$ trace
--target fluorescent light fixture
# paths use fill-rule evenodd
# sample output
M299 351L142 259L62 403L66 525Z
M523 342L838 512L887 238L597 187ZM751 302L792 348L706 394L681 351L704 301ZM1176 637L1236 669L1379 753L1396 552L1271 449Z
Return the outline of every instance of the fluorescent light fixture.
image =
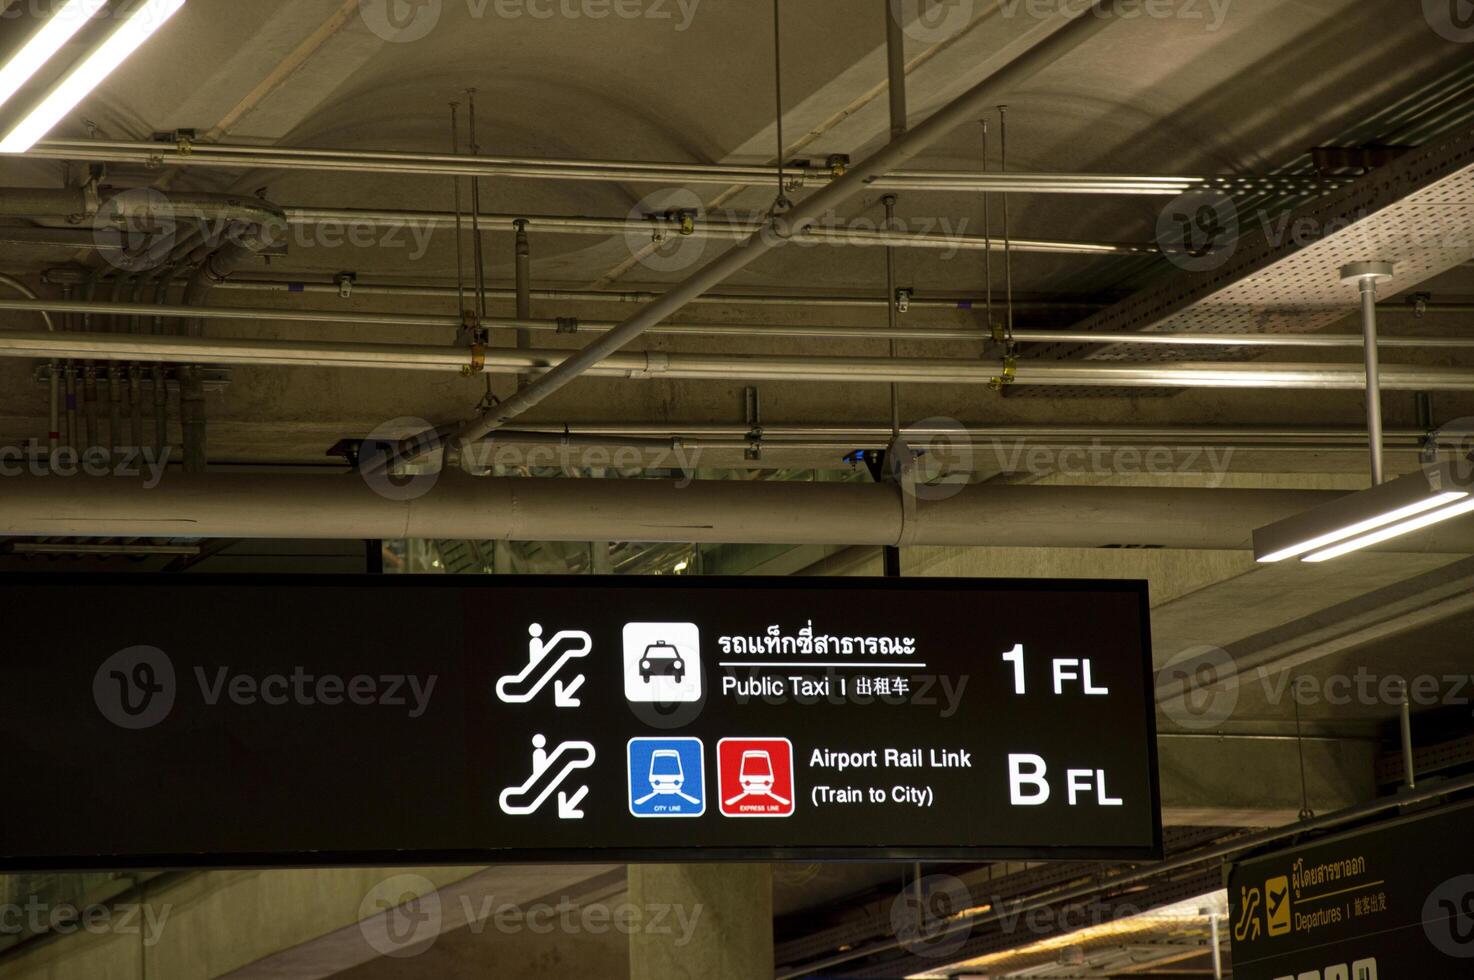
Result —
M1253 532L1255 556L1260 563L1273 563L1296 557L1308 562L1322 562L1474 511L1474 478L1463 471L1470 467L1466 462L1459 471L1451 464L1432 465L1418 472L1342 498Z
M1474 511L1474 499L1465 499L1460 502L1353 539L1303 558L1304 562L1317 563L1332 559L1370 546Z
M0 142L0 153L24 153L30 149L53 128L182 7L186 0L147 0L99 46L78 65L22 120Z
M107 0L70 0L54 13L14 57L0 69L0 105L4 105L65 45L107 4Z

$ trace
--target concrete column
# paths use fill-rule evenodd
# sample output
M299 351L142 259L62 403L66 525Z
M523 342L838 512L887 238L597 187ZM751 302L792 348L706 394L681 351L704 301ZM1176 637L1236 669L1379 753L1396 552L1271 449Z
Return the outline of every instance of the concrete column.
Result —
M630 865L628 871L629 901L644 914L648 928L635 928L630 937L630 976L646 980L772 980L774 965L772 881L771 865L763 864L715 865Z

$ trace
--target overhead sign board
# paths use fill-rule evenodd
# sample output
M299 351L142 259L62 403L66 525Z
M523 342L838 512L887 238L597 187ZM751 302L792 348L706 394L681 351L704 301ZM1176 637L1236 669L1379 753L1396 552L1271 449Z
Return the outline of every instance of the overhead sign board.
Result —
M1474 806L1465 805L1387 827L1337 836L1300 848L1239 862L1229 872L1229 893L1233 926L1233 975L1238 980L1466 980L1474 971L1474 842L1468 831L1474 823Z
M400 577L14 576L0 578L8 665L0 694L0 729L10 747L0 819L0 863L12 868L413 863L545 860L1147 858L1161 851L1145 583L963 580Z

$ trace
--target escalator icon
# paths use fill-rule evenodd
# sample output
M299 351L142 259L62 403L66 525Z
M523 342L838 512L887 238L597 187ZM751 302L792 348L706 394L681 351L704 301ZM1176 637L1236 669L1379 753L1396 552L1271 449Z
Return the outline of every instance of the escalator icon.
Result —
M580 673L567 682L555 678L573 660L588 657L592 647L592 639L589 633L576 630L559 631L547 640L542 639L543 627L535 623L529 626L529 645L528 662L520 672L501 676L496 685L497 696L503 703L518 704L530 702L552 681L554 689L554 703L561 708L580 707L581 701L575 695L585 682L585 675ZM554 656L554 651L561 648L561 654Z
M590 788L584 784L570 793L560 789L576 770L587 769L593 765L596 755L594 746L586 741L563 741L551 752L547 750L547 738L540 733L533 737L532 773L522 784L504 789L499 796L499 806L506 815L524 816L536 813L557 792L558 820L582 819L584 815L580 805Z

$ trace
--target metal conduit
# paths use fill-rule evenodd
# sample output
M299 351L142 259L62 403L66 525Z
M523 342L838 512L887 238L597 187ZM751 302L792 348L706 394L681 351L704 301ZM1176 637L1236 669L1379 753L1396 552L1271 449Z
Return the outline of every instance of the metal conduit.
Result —
M180 318L396 326L458 329L462 324L458 316L364 311L348 312L237 307L204 308L161 304L123 303L77 300L36 299L32 300L0 300L0 311L75 313ZM1355 334L1274 334L1170 332L1115 333L1015 329L1013 336L1019 342L1130 344L1169 346L1300 348L1362 348L1364 338ZM896 339L976 342L993 338L981 328L942 326L918 326L892 329L886 326L812 324L675 323L663 322L649 329L650 333L705 336L775 336L844 339ZM1402 348L1474 349L1474 337L1378 336L1378 346ZM504 318L487 317L481 325L495 329L554 332L567 328L556 319ZM617 327L617 321L578 320L577 332L602 333Z
M697 218L690 233L682 231L680 223L658 215L643 219L540 215L482 214L492 225L503 224L510 230L519 221L533 229L560 234L621 234L646 232L740 241L764 229L764 222L718 217ZM1002 243L975 236L894 231L877 229L813 227L793 233L796 240L857 247L886 246L963 251L1002 250ZM284 208L290 225L318 225L326 223L349 225L454 227L455 213L431 211L306 208ZM1012 242L1016 250L1049 254L1116 255L1161 255L1159 247L1153 243L1115 243L1021 238Z
M150 488L145 480L60 480L26 474L8 477L0 503L0 534L7 536L364 539L438 539L869 545L953 545L1090 548L1135 545L1185 549L1249 549L1253 529L1340 497L1335 491L970 485L943 499L903 503L902 490L891 484L724 481L675 482L476 477L445 468L428 491L410 501L386 497L374 474L176 474ZM1402 553L1474 554L1474 525L1465 523L1383 544L1379 550Z
M692 304L738 305L774 305L794 307L852 308L882 308L888 303L882 296L819 296L800 293L721 293L711 292L690 300ZM541 289L533 291L533 299L574 302L648 303L662 295L654 291L620 290ZM242 291L292 292L338 296L340 291L336 284L285 280L239 278L217 285L219 289ZM458 293L453 286L357 283L353 292L365 295L443 297L454 297ZM911 309L929 309L970 311L983 307L983 296L962 296L931 298L912 296ZM1096 310L1107 306L1104 302L1088 300L1032 300L1015 298L1015 309L1033 311ZM1474 314L1474 303L1447 302L1443 303L1430 302L1418 307L1428 314ZM1379 312L1415 312L1415 307L1409 301L1378 303ZM515 291L508 288L487 289L487 299L513 300ZM54 272L49 274L61 282L65 277Z
M743 305L842 308L877 308L887 305L884 297L846 296L821 296L798 294L760 294L706 293L689 301L693 304ZM638 304L652 302L664 294L646 290L533 289L532 296L535 300L573 302ZM217 285L219 289L241 291L291 292L339 296L340 289L337 284L254 278L239 278ZM355 294L412 297L456 297L459 291L453 286L357 283L354 287ZM970 310L984 303L981 297L935 298L912 298L912 309ZM1015 308L1022 310L1097 310L1106 304L1092 301L1036 301L1015 299ZM486 291L487 299L512 300L516 296L512 288L492 288ZM47 274L57 282L71 277L70 270L54 270ZM1445 305L1435 307L1439 312L1448 309ZM1474 312L1472 304L1463 312Z
M26 155L38 159L131 162L171 167L221 167L351 171L363 173L640 182L735 184L764 182L773 176L771 167L761 165L515 158L390 151L192 143L185 148L154 142L111 140L50 139L40 142ZM1212 189L1243 192L1324 190L1343 185L1348 179L1315 175L1201 175L1187 176L1100 174L982 173L967 171L911 171L889 168L869 181L875 189L929 191L985 191L1001 193L1055 193L1175 196L1186 191ZM823 184L839 179L829 168L812 166L787 171L807 183Z
M797 232L816 224L822 216L863 192L878 177L895 170L978 114L999 88L1021 83L1074 50L1109 20L1091 15L1098 13L1098 0L1066 20L1054 33L967 90L903 136L894 140L823 188L771 222L774 233ZM781 243L781 239L758 233L702 267L616 327L579 350L525 388L456 428L452 438L458 442L474 441L528 411L682 308L689 300L723 284Z
M89 359L110 361L155 360L166 362L421 370L465 372L477 355L465 349L443 346L128 335L124 334L6 332L0 335L0 356ZM585 372L591 376L636 379L722 379L944 384L994 384L1001 368L973 359L690 354L658 352L617 352L602 358ZM1017 384L1205 388L1362 390L1366 380L1361 365L1334 364L1039 362L1018 366ZM1474 391L1474 367L1384 365L1382 372L1383 387L1390 390ZM485 371L496 373L547 372L574 360L579 352L564 350L518 350L497 348L481 351Z

